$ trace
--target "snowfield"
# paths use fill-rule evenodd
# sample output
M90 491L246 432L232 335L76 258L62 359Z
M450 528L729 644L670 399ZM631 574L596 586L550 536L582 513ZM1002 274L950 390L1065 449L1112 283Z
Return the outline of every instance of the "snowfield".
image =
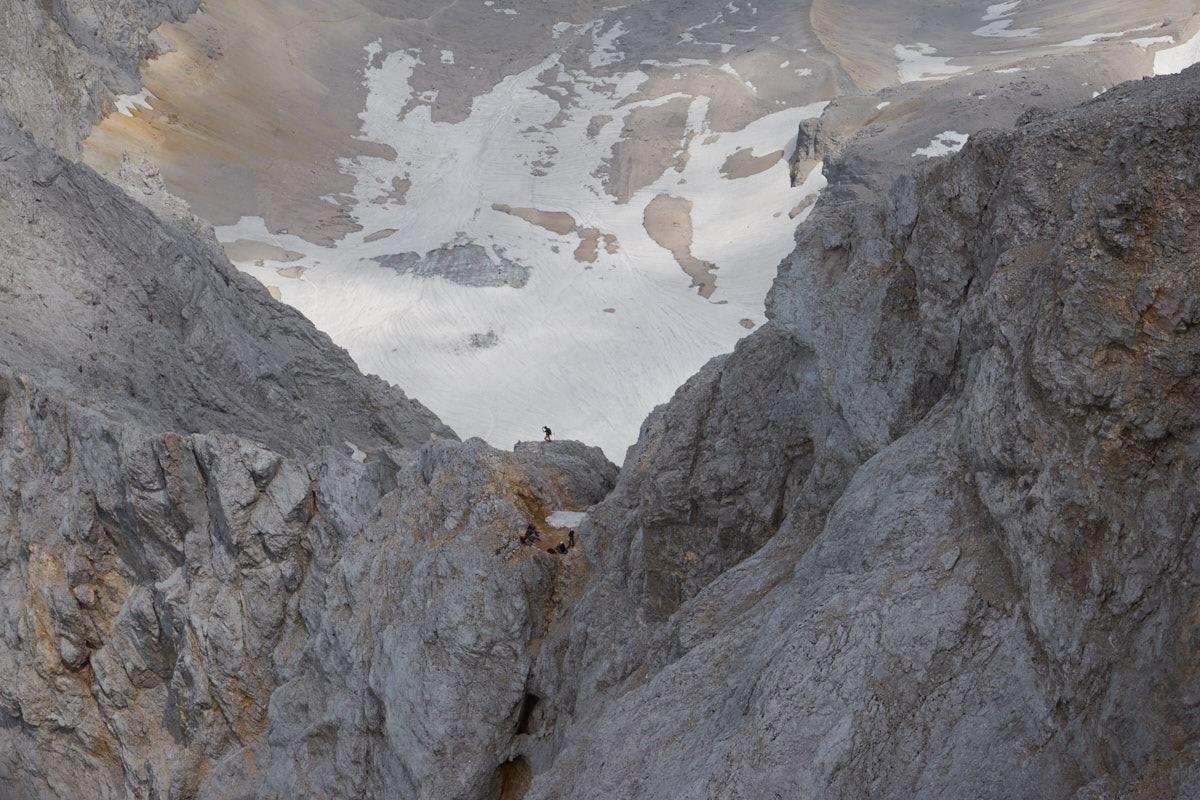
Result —
M428 104L414 104L410 80L420 56L404 51L382 54L377 42L364 52L364 77L369 89L361 136L395 148L397 159L365 159L343 165L356 178L352 216L364 229L322 249L296 236L271 234L261 218L246 217L217 231L221 241L264 241L305 256L287 263L266 260L237 262L349 350L365 371L377 373L426 403L463 437L479 436L501 447L534 437L545 423L565 437L599 445L619 463L647 413L715 354L730 350L739 338L764 321L762 304L779 262L793 247L793 230L809 209L795 210L824 185L818 169L793 188L788 165L800 120L818 115L826 103L783 109L732 133L712 133L708 97L679 94L631 101L648 76L637 69L610 80L562 68L557 55L499 82L492 91L475 99L469 117L460 123L433 122ZM681 99L687 103L687 138L674 166L623 204L605 191L602 174L631 112ZM484 247L498 264L503 258L529 267L525 285L473 285L442 277L399 273L376 260L403 253L423 253L471 243ZM692 232L691 241L669 250L647 231L647 207L660 195L690 203L690 210L665 225ZM714 264L715 288L703 297L680 261ZM594 38L593 60L608 63L619 24ZM753 165L742 177L727 166L738 153ZM558 224L530 222L536 211L554 215ZM388 195L397 184L408 186L401 201Z
M400 386L459 432L506 448L551 426L559 436L600 446L619 463L647 414L704 364L764 323L763 299L823 185L821 148L883 131L902 144L887 159L937 158L957 151L974 131L1010 120L1031 106L1076 103L1123 76L1178 71L1200 59L1200 37L1192 0L1163 0L1151 8L1109 0L1084 4L986 0L944 15L929 0L763 0L752 5L715 0L581 5L572 0L435 4L437 13L417 20L408 4L384 4L370 13L357 1L206 0L204 13L159 30L169 47L143 66L143 92L111 98L109 113L84 145L88 164L117 179L144 163L199 216L212 221L229 257L346 348L361 368ZM792 167L799 124L828 110L819 137L806 129L804 161ZM211 41L228 42L217 58Z

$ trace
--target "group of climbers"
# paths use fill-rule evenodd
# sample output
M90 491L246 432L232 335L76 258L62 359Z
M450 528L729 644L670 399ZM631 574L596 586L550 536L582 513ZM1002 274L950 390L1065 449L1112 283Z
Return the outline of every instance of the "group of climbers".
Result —
M570 529L566 543L561 541L555 546L546 548L546 552L554 555L567 554L575 545L575 531ZM522 545L530 545L540 540L540 534L535 525L529 524L524 532L520 535L519 540ZM552 430L547 426L543 426L544 438L546 442L552 442Z
M570 530L568 534L568 538L566 542L561 541L555 546L546 548L546 551L551 554L568 554L571 548L575 547L575 530ZM520 535L519 540L522 545L530 545L540 540L540 534L537 528L533 524L529 524L524 532Z

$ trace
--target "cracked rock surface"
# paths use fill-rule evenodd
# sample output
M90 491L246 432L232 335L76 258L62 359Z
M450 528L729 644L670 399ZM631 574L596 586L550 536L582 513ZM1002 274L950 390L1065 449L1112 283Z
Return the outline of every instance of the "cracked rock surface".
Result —
M773 323L709 365L648 421L613 494L590 516L583 535L601 542L599 570L573 615L571 632L543 651L539 669L563 685L554 744L534 749L532 797L1186 797L1200 788L1196 681L1198 395L1197 283L1200 69L1126 86L1065 114L1029 114L1015 130L982 132L957 155L902 179L879 201L839 203L836 186L783 265L769 301Z
M518 543L516 533L558 509L582 510L609 492L615 470L597 450L566 441L504 454L478 441L433 440L419 450L384 448L364 464L327 447L303 463L229 434L155 434L67 403L20 377L0 377L1 502L0 605L6 611L0 635L0 795L16 798L58 797L85 791L89 797L287 797L488 796L497 781L498 758L510 747L539 643L570 606L589 567L583 549L558 557Z
M0 298L6 314L0 330L0 354L9 369L36 375L46 388L54 387L79 402L155 429L185 433L217 430L247 436L288 454L349 441L365 451L384 444L403 446L423 443L431 434L453 435L429 410L379 379L360 375L347 354L297 312L272 301L261 285L233 268L215 246L165 223L88 168L66 160L32 141L0 113L0 219L6 242L0 253Z

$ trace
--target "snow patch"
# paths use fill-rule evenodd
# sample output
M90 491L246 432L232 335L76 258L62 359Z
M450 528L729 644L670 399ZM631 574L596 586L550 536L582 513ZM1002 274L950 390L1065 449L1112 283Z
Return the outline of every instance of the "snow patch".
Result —
M1011 0L1011 1L989 6L981 21L990 23L973 31L973 35L984 37L999 37L1003 38L1032 36L1042 28L1010 29L1013 20L1007 18L1013 14L1021 0Z
M753 94L757 95L757 89L752 82L743 78L731 64L725 63L720 66L719 69L732 75L736 78L748 88L750 89Z
M1122 31L1091 34L1083 36L1077 39L1061 43L1055 46L1062 47L1076 47L1089 46L1101 41L1122 37L1130 33L1139 32L1152 29L1159 26L1153 24L1143 26Z
M929 146L914 150L913 157L921 156L932 158L952 154L962 149L969 137L968 134L961 133L954 131L944 131L933 138Z
M115 98L116 110L125 116L134 117L133 110L139 107L149 110L153 110L152 105L148 101L151 99L157 99L148 89L144 89L136 95L120 95Z
M574 24L564 21L560 21L555 24L552 29L552 39L558 39L565 33L573 29L582 29L586 27L585 23Z
M1138 38L1129 40L1129 43L1137 46L1143 49L1147 49L1151 46L1158 44L1171 44L1175 42L1175 38L1170 35L1164 36Z
M302 252L303 275L281 287L281 295L350 352L362 369L405 387L464 437L477 436L506 449L552 420L620 462L646 414L717 353L726 352L748 331L742 321L764 322L763 300L775 277L777 263L794 248L794 230L807 211L788 216L825 186L819 167L799 186L791 186L788 162L801 120L819 115L826 103L783 109L714 138L707 96L674 93L648 101L633 99L649 76L641 70L599 77L563 66L557 54L499 82L474 100L466 120L435 123L429 105L411 105L417 51L396 51L380 59L378 45L369 49L364 76L368 92L360 135L396 149L398 159L363 157L341 163L355 183L351 216L363 228L326 248L268 230L261 217L248 217L216 231L220 240L251 239ZM687 134L677 163L623 204L607 193L604 169L636 108L687 101ZM671 253L653 240L644 227L644 210L663 194L690 201L694 258L717 265L717 286L712 298L700 297ZM470 286L444 275L392 269L379 260L411 253L422 263L438 263L451 248L473 245L501 269L506 261L528 270L520 286L495 279ZM763 154L784 151L770 169L733 181L720 171L731 156L746 149ZM576 227L563 235L492 206L569 215ZM410 182L404 205L371 203L395 178ZM273 269L248 261L237 265L263 282L279 283ZM592 228L601 241L585 262L574 252ZM596 39L602 54L625 29L616 24ZM546 93L547 85L570 87L569 105ZM482 332L495 333L488 347L472 346ZM396 229L392 236L371 239L371 231Z
M936 49L924 42L909 46L898 44L894 46L894 53L899 62L898 69L900 83L930 80L941 80L968 69L970 67L949 65L950 57L935 57Z
M595 48L589 57L589 63L594 68L611 64L624 59L624 54L616 49L615 41L629 31L618 21L605 33L600 33L598 29L593 35Z
M707 66L711 65L711 61L706 59L688 58L681 58L676 60L668 62L664 62L652 59L643 60L641 64L658 67L702 66Z
M557 510L548 516L545 521L548 526L556 528L563 528L576 529L582 524L587 512L574 512L562 510Z
M1022 29L1010 29L1013 20L1000 20L988 24L973 31L973 35L983 37L989 37L1012 38L1032 36L1042 29L1038 27Z
M1200 30L1191 39L1176 47L1160 50L1155 54L1154 67L1154 75L1161 75L1176 74L1200 61Z
M1012 0L1005 2L988 6L982 21L988 22L1002 19L1012 14L1018 5L1020 5L1021 0Z

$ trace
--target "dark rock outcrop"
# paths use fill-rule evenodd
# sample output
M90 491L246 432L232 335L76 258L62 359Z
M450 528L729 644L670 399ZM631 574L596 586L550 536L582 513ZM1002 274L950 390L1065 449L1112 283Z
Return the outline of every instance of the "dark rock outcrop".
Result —
M455 283L470 286L506 286L523 287L528 279L528 268L497 253L495 257L485 248L476 243L450 245L430 251L423 256L414 252L406 252L375 258L380 265L394 270L399 274L412 274L423 277L440 276Z

